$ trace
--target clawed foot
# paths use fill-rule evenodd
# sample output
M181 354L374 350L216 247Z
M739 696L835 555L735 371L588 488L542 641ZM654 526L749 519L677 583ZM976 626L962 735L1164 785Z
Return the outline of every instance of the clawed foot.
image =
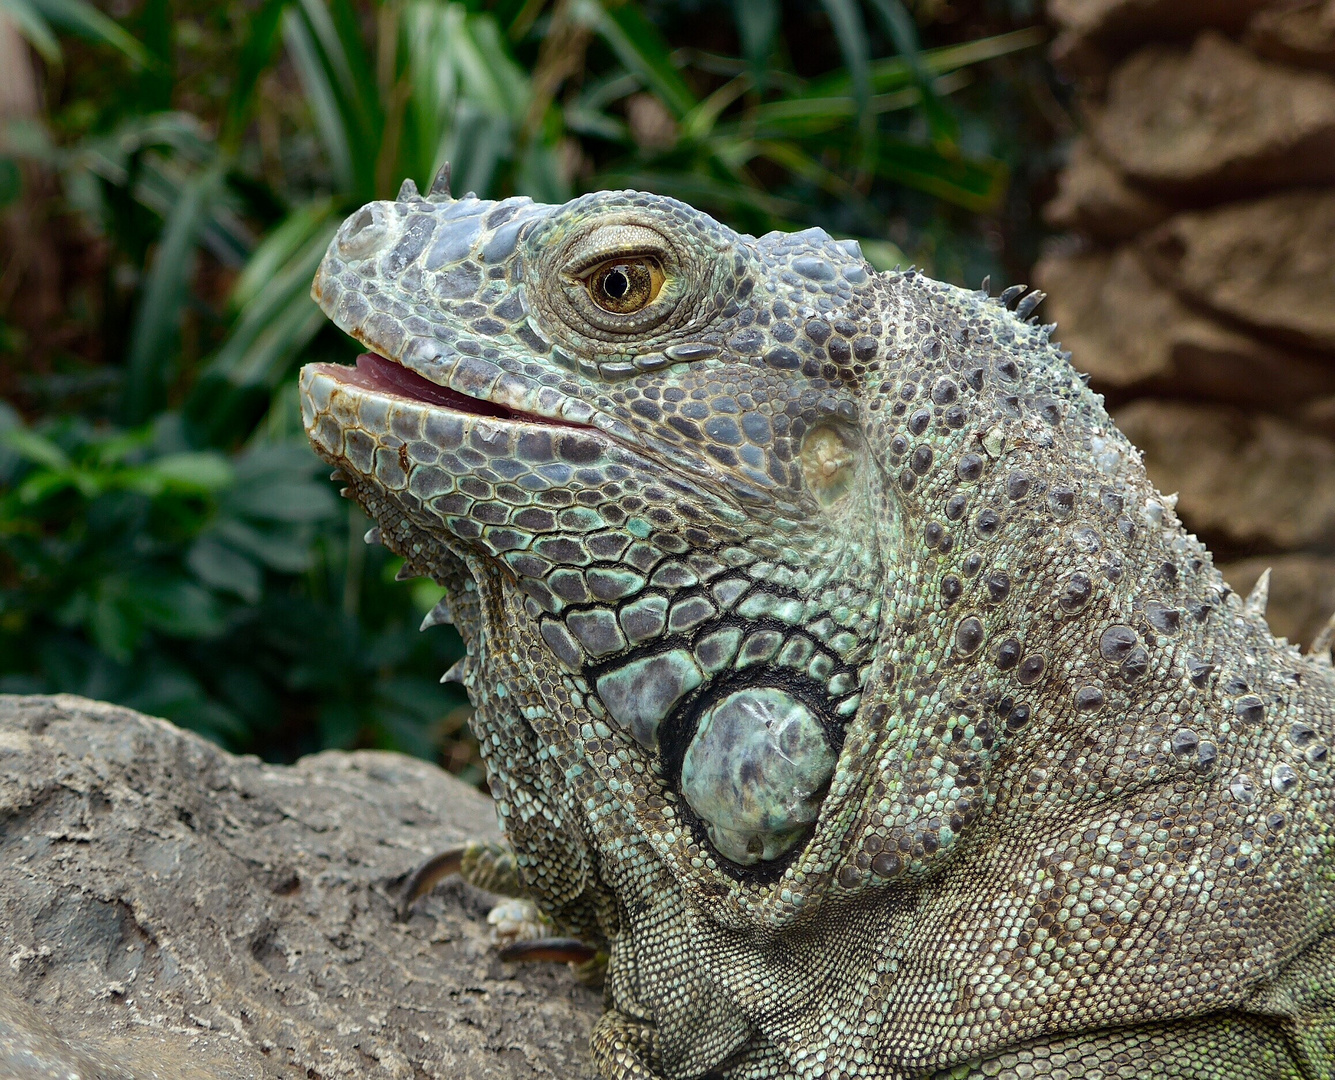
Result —
M402 922L410 916L413 905L446 877L456 873L473 886L508 898L490 910L488 921L500 959L505 962L567 962L579 983L595 987L601 986L607 962L606 954L574 938L557 936L556 929L531 900L524 896L513 851L505 844L493 842L469 842L460 847L446 850L422 862L407 877L396 902L396 916Z
M492 927L492 939L497 948L500 959L505 962L544 962L568 964L577 981L584 985L600 988L604 978L607 960L606 954L575 938L556 936L556 929L530 900L510 899L497 905L488 915L488 922Z
M396 905L396 916L401 922L408 918L416 901L430 892L439 881L456 873L478 888L503 896L522 899L525 895L518 879L517 868L513 851L503 843L470 841L462 846L445 850L420 863L405 880Z

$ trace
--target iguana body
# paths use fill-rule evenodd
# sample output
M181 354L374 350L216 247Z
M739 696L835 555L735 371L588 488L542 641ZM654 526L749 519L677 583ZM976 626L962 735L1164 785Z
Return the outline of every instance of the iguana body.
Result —
M593 1058L606 1079L1045 1076L1324 1077L1335 1071L1335 960L1330 933L1332 670L1271 637L1260 611L1241 604L1147 480L1137 454L1029 312L910 273L875 274L855 246L819 232L743 237L676 201L635 193L594 193L562 206L452 198L441 184L359 210L333 240L313 293L334 322L382 357L303 371L303 407L310 436L411 569L441 582L469 652L464 670L488 777L525 888L558 928L608 950L607 1013L593 1034Z

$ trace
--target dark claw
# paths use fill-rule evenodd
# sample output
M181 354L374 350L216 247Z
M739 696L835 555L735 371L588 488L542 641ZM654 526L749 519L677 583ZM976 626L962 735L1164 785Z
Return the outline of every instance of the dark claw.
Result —
M597 950L575 938L549 938L515 942L500 949L499 956L503 962L543 962L584 964L593 959L597 954Z
M405 880L396 905L396 916L399 921L406 921L415 902L430 891L437 883L447 876L460 872L465 849L459 847L444 851L418 865Z

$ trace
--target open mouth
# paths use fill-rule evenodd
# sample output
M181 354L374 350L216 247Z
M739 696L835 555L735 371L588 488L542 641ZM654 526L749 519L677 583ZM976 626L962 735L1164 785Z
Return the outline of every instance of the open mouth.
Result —
M455 411L476 415L506 419L542 419L484 400L471 397L432 382L397 363L374 353L367 352L358 356L355 368L338 367L338 377L341 382L383 394L388 394L420 402L442 406Z

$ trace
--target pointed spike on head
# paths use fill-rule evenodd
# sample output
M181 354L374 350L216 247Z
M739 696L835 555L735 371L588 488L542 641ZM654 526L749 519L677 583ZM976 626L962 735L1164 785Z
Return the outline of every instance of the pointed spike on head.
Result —
M1015 303L1026 291L1028 285L1022 284L1017 284L1009 287L1002 291L999 298L1003 306L1008 308L1012 307Z
M1028 320L1038 305L1046 298L1046 293L1040 290L1034 290L1020 300L1016 307L1016 313L1023 320Z
M363 535L364 542L368 545L378 545L383 543L381 531L378 527L372 527Z
M448 201L452 198L450 189L451 179L451 163L447 161L440 168L433 179L427 194L427 199L431 201Z
M990 274L985 276L980 283L979 292L984 296L990 296Z
M412 178L405 178L402 183L397 196L397 201L401 202L410 201L420 201L421 197L416 184Z
M443 674L440 680L440 684L453 683L458 683L462 684L464 681L464 670L466 661L466 657L457 661Z
M1264 619L1268 602L1271 574L1271 568L1267 567L1261 574L1244 602L1243 608L1246 615Z
M348 475L341 469L335 468L329 475L329 480L336 482L345 482L349 480Z
M395 577L395 581L402 582L421 576L406 563L397 570Z

